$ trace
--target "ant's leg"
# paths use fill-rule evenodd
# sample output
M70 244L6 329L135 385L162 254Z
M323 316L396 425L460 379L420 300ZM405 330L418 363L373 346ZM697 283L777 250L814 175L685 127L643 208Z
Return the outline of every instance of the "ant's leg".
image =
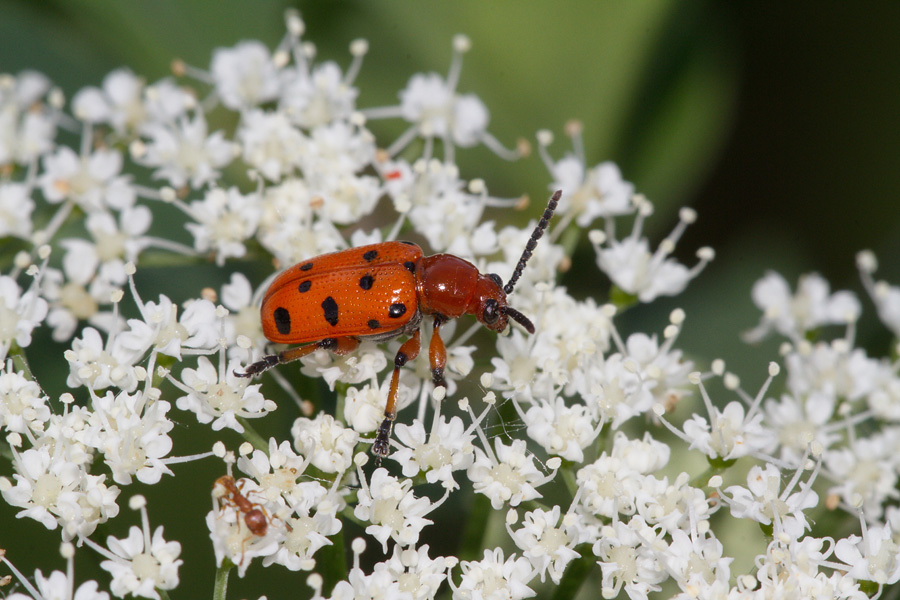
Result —
M396 400L399 382L399 371L408 361L416 358L420 350L420 330L416 330L410 339L403 343L395 357L392 376L384 414L384 419L377 432L376 438L373 444L372 451L378 458L385 458L389 453L390 439L393 423L396 417Z
M260 360L248 365L243 373L235 371L234 374L239 377L250 377L260 374L274 366L299 359L319 349L325 349L339 355L350 353L358 347L360 342L358 338L352 337L342 337L338 338L327 338L315 343L286 350L274 355L265 356Z

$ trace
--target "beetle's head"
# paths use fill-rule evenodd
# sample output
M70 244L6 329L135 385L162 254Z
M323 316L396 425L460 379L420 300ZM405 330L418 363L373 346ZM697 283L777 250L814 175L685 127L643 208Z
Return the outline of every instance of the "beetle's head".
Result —
M478 275L472 310L478 321L488 328L498 332L505 331L510 317L521 325L529 332L533 334L535 330L531 321L523 314L507 305L507 295L503 288L502 279L497 274Z

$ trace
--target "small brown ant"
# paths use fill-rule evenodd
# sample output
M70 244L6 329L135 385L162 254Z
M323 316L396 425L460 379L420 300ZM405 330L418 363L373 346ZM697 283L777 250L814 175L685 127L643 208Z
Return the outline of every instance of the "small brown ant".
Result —
M267 533L270 519L265 510L262 506L249 500L242 492L243 480L238 482L230 475L218 477L213 488L215 497L222 499L222 506L228 505L243 514L244 522L251 535L243 540L241 546L241 562L243 562L244 544L251 536L264 537ZM217 488L225 490L219 494Z

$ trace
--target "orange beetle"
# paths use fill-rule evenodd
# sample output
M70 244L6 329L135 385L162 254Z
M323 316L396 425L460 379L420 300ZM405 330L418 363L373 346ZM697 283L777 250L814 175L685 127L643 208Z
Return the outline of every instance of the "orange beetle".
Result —
M488 329L503 332L510 317L532 334L535 328L530 320L507 304L507 299L549 222L562 193L558 190L551 198L508 282L504 285L497 274L482 275L472 263L449 254L426 256L418 245L410 242L384 242L323 255L295 265L278 276L267 290L261 305L261 315L264 335L274 343L295 344L313 343L264 357L236 375L246 377L257 375L276 365L298 359L320 348L344 355L355 350L362 339L381 341L404 335L410 335L397 352L382 424L378 430L372 450L378 457L388 456L392 426L396 416L396 399L400 369L420 352L420 326L423 316L433 316L433 336L428 350L434 385L445 386L443 373L446 362L446 350L439 333L440 326L448 320L470 313Z

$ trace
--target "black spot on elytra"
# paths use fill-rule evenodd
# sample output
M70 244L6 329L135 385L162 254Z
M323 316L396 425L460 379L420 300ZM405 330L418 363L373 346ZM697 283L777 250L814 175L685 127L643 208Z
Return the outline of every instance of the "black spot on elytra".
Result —
M301 293L305 293L309 291L311 287L311 281L309 280L305 280L307 281L304 281L298 285L298 291Z
M374 278L371 274L367 274L359 280L359 285L361 289L366 290L370 290L374 282Z
M310 270L313 266L313 262L309 262L300 266L299 269L301 271L306 271Z
M416 270L416 266L415 262L411 261L405 261L404 265L408 270L414 274Z
M405 304L401 303L395 303L390 306L389 311L389 317L394 318L398 318L405 314L407 308Z
M371 261L377 258L378 254L377 250L370 250L363 254L363 259L367 261Z
M372 319L368 321L368 327L371 329L376 329L380 328L380 324L378 320Z
M289 334L291 330L291 320L289 311L283 307L277 307L273 313L273 318L277 329L280 334L285 335Z
M332 326L336 326L338 322L338 305L332 296L327 296L320 306L323 308L325 320Z
M413 246L417 245L415 243L408 241L400 241L400 243L407 245Z

